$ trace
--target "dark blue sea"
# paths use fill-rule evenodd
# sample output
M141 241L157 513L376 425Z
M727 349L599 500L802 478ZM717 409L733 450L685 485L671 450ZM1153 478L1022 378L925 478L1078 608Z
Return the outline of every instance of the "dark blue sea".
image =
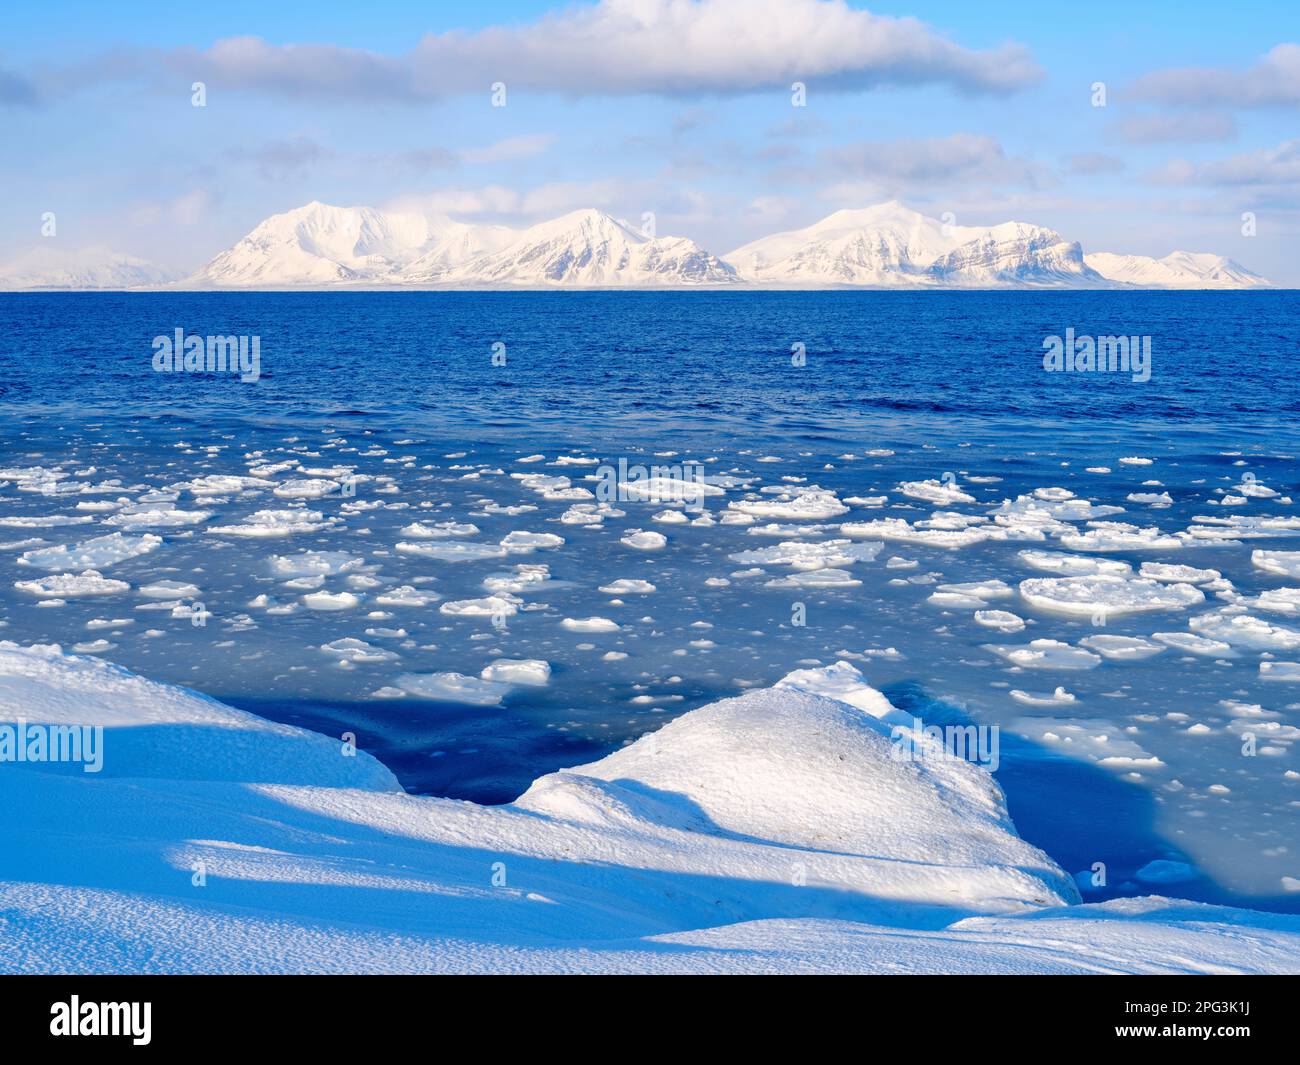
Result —
M1253 552L1300 552L1300 295L1292 292L1194 293L184 293L0 295L0 639L58 643L277 719L356 739L390 766L410 791L509 802L544 772L594 759L697 706L817 665L849 660L899 705L925 718L997 725L1003 737L999 778L1020 831L1074 873L1105 862L1109 882L1085 897L1156 893L1296 912L1300 904L1300 746L1300 685L1274 665L1300 662L1300 623L1285 594L1300 578L1260 566ZM949 547L932 538L886 539L877 559L843 565L844 582L797 584L789 564L736 562L731 556L787 543L825 544L844 537L840 524L896 520L925 533L988 524L1002 501L1084 499L1136 532L1070 551L1057 526L1040 540L991 538ZM1217 571L1198 604L1102 619L1041 610L1018 596L1020 581L1049 576L1021 552L1060 551L1129 564L1136 578L1144 562ZM620 461L647 466L698 460L725 492L708 500L709 521L634 499L583 518L597 471ZM1044 339L1075 335L1150 337L1151 373L1044 371ZM258 338L256 381L232 372L156 371L155 338L182 335ZM1003 652L1042 639L1078 648L1100 633L1156 645L1149 657L1105 657L1083 668L1029 665ZM474 682L499 659L547 662L548 682L448 698L450 673ZM848 513L724 522L733 504L791 501L817 486L843 501ZM515 532L549 534L563 543L462 560L397 548L402 542L496 544ZM507 619L458 606L494 595L485 581L545 565L540 588L516 592ZM31 590L32 580L90 570L127 588L65 595ZM934 594L940 585L1002 580L1009 590L973 608ZM1258 619L1252 638L1222 642L1218 613ZM1013 613L1023 628L1002 632L975 620L975 609ZM959 487L963 496L938 501L899 486L928 482ZM1186 870L1175 883L1137 875L1157 860ZM659 532L665 545L645 551L624 542L634 530ZM1243 721L1265 722L1252 754L1243 753ZM263 512L315 514L286 532ZM647 581L653 593L602 592L616 581ZM1155 633L1200 634L1206 645L1156 641ZM618 626L609 632L563 624L596 616ZM121 538L148 550L114 559ZM1068 516L1078 534L1108 529ZM88 540L118 535L108 554Z

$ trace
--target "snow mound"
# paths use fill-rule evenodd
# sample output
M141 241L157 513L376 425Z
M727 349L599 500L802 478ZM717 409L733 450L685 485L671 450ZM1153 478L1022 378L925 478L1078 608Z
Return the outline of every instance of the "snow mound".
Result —
M702 706L600 761L541 777L516 803L498 806L406 795L383 766L345 742L259 719L203 696L53 648L0 644L0 720L104 726L103 771L92 775L32 762L0 772L1 967L7 971L141 972L398 971L855 971L1080 972L1294 971L1300 956L1300 918L1147 898L1081 907L1072 878L1014 832L1001 791L984 769L956 759L895 759L888 701L847 664L793 674L781 686ZM400 677L412 695L458 687L485 704L498 685L467 676Z

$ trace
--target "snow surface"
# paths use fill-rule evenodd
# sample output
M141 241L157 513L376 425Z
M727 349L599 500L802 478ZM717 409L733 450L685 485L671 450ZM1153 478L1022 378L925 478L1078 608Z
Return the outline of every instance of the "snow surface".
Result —
M1158 972L1293 972L1300 964L1300 919L1150 896L1081 906L1072 877L1016 835L999 787L983 769L955 758L894 758L889 723L899 713L847 663L793 674L778 686L700 707L600 761L542 777L514 804L494 806L406 795L383 765L337 740L258 718L187 690L146 680L99 660L0 643L0 719L105 727L103 771L87 775L68 765L7 765L0 779L5 816L0 847L0 970L36 972L621 971ZM445 675L439 683L476 687L483 701L504 684ZM1099 738L1073 725L1077 741L1090 751ZM419 695L427 678L410 677L408 689Z

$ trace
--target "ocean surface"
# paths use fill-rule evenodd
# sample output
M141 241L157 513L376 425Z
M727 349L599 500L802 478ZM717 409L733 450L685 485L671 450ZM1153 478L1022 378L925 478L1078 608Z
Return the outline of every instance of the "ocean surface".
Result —
M383 759L409 790L491 803L511 801L542 773L595 758L704 703L842 659L924 722L997 725L1002 744L998 775L1019 831L1082 879L1086 899L1153 893L1300 912L1300 684L1276 663L1300 662L1299 577L1256 565L1251 552L1300 552L1300 295L1293 293L335 293L0 294L0 638L62 644L264 715L343 737ZM1061 575L1023 558L1026 550L1125 562L1186 566L1219 574L1155 584L1196 588L1203 599L1140 613L1062 614L1025 600L1019 582ZM633 498L585 513L602 468L679 464L693 458L719 488L700 511ZM1073 334L1151 337L1151 375L1045 372L1044 338ZM184 334L258 337L258 374L156 371L154 339ZM1056 526L1035 540L1022 521L1002 525L1015 533L947 547L928 534L994 524L1001 503L1004 517L1075 498L1101 509L1093 518L1063 515L1086 546L1071 549ZM875 558L821 566L836 578L751 555L784 543L826 543L884 543ZM545 685L513 684L496 699L476 680L497 659L547 661ZM101 594L39 594L18 584L92 569L102 574ZM907 522L902 539L842 532L840 524ZM833 495L845 512L800 515L814 485ZM129 558L87 540L161 538ZM1014 651L1050 639L1074 650L1042 662ZM1095 636L1134 638L1111 656L1080 653ZM1014 613L1024 628L997 630L975 613ZM456 559L446 544L485 544L497 553ZM476 606L496 587L513 606L508 614ZM306 511L291 531L257 512ZM618 581L646 581L654 591L600 591ZM663 546L628 541L635 530L661 533ZM1155 633L1197 635L1208 643L1155 641ZM1007 591L942 588L1001 580ZM526 588L522 567L542 567L546 579ZM1158 532L1117 534L1091 519ZM445 674L471 679L458 699Z

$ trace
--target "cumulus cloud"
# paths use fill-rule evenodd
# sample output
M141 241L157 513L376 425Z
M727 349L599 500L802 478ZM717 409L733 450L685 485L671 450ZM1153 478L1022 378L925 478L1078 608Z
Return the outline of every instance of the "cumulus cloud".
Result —
M544 133L521 135L503 139L492 144L481 147L464 148L458 153L461 160L470 164L488 164L502 162L511 162L535 157L545 153L555 141L554 134Z
M1293 106L1300 104L1300 44L1282 43L1273 48L1254 65L1244 70L1225 68L1183 68L1154 72L1139 79L1133 87L1133 94L1141 98L1176 105L1232 106L1246 108L1256 107Z
M83 71L83 80L136 76L156 58L173 75L207 82L218 90L250 90L295 97L366 101L382 99L422 100L467 91L487 93L494 82L505 82L509 91L546 91L574 95L681 94L733 94L764 90L788 91L793 81L804 81L812 91L941 84L967 94L1007 94L1039 81L1043 74L1025 47L1011 42L986 50L965 49L914 18L883 16L851 8L842 0L601 0L595 4L567 7L526 24L425 35L407 54L390 55L329 44L273 44L255 36L224 39L206 49L186 48L140 58L132 64L118 53Z
M547 217L584 207L608 208L617 201L633 198L647 203L648 188L613 179L592 181L547 183L528 189L518 189L496 184L480 187L446 187L427 194L402 197L386 205L388 209L398 211L425 211L448 214L454 217L479 217L486 216L520 218Z
M1079 175L1096 175L1106 173L1116 173L1125 170L1125 164L1122 159L1105 153L1081 153L1071 155L1066 158L1066 169L1069 173Z
M1265 186L1294 185L1300 183L1300 140L1292 139L1273 147L1240 154L1221 160L1197 163L1184 160L1173 160L1150 177L1157 183L1177 185L1240 186Z
M824 159L842 174L857 178L935 184L955 181L981 180L999 182L1027 182L1034 179L1035 169L1029 161L1008 156L995 138L982 134L959 133L944 137L861 142L826 150Z
M1220 112L1185 112L1134 116L1118 123L1114 130L1120 139L1130 143L1185 142L1214 142L1230 140L1237 136L1237 124L1231 115Z
M306 170L330 155L328 150L310 138L297 136L284 139L269 141L255 147L235 149L232 153L233 157L254 163L262 176L268 180L280 180Z

